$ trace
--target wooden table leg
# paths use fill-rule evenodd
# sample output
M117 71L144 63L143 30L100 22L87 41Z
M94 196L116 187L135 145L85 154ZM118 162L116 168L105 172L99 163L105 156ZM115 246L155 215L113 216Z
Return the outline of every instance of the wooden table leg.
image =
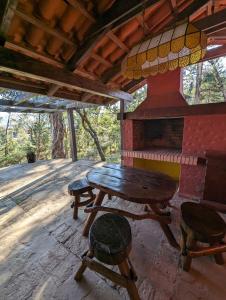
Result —
M175 238L170 228L167 224L163 223L160 221L159 223L167 239L171 246L179 250L180 248L180 247ZM160 215L161 217L161 210L153 204L154 205L150 205L149 203L149 205L152 210L156 215Z
M91 212L87 218L83 231L83 236L86 236L87 238L89 231L90 227L92 224L96 216L97 212L92 212L92 214ZM103 200L105 195L107 194L102 191L99 191L98 195L97 195L95 200L94 201L93 205L96 206L101 206Z

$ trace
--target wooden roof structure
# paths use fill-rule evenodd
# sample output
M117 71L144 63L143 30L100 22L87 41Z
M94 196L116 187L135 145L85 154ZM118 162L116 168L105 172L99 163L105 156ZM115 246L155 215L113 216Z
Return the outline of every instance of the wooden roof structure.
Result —
M132 101L130 93L145 83L145 80L128 80L121 75L121 62L132 47L148 35L153 35L178 22L187 18L208 35L208 45L220 44L222 47L208 51L205 59L226 55L226 0L198 0L132 0L128 1L120 0L20 0L0 0L0 87L18 90L29 93L43 95L42 99L43 103L39 103L39 109L66 109L70 101L73 107L77 102L101 105L112 104L119 100ZM27 109L38 108L36 103L30 98ZM6 99L1 99L1 107L10 110L7 106ZM14 110L20 110L21 103L10 102L15 106ZM25 106L26 102L22 102Z

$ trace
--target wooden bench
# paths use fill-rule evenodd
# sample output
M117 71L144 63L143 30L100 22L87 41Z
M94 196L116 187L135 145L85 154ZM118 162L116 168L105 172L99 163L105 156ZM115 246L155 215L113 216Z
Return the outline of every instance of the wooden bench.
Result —
M109 213L107 213L98 218L91 226L89 234L89 250L82 256L82 263L75 276L75 280L77 281L81 280L83 274L87 267L92 270L98 273L117 284L127 289L130 299L136 300L140 299L135 283L137 279L134 269L129 259L129 254L131 250L132 237L130 225L125 217ZM102 264L112 265L118 265L121 274L111 270ZM93 260L94 257L99 261ZM104 264L99 263L98 261L103 263Z
M88 183L85 178L83 179L74 181L68 185L68 192L70 195L75 197L75 199L72 204L71 207L74 208L73 217L75 219L79 218L78 217L78 208L82 206L85 206L93 202L95 198L95 196L93 193L93 189ZM82 197L88 197L90 198L86 200L81 202L80 199Z
M182 243L181 251L182 257L182 263L184 271L189 271L191 264L193 258L197 257L210 255L214 255L217 264L224 264L222 253L226 251L226 245L223 240L226 233L226 225L224 221L218 213L213 209L205 205L191 202L186 202L181 205L181 221ZM208 246L196 246L197 242L209 244Z

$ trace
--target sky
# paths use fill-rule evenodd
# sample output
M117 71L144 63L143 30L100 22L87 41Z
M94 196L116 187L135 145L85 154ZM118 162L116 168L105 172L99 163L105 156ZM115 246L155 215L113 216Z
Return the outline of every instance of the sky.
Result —
M0 112L0 123L5 125L7 121L7 119L8 113ZM223 63L225 67L225 71L226 69L226 56L224 57L222 57Z

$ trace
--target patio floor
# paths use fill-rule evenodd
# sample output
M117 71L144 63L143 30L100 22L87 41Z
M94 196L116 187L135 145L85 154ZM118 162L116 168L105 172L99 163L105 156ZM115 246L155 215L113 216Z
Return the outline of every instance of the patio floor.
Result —
M78 221L72 220L72 210L70 206L72 199L67 192L67 186L69 182L84 175L90 168L99 165L93 162L82 160L73 164L69 160L39 161L34 164L24 164L0 169L0 299L8 300L31 299L58 299L95 300L128 299L126 291L91 271L87 270L82 281L78 285L73 278L74 274L80 263L79 257L87 248L87 239L81 236L85 215L80 208ZM157 223L149 220L143 221L130 221L133 235L133 246L131 258L138 275L137 285L142 300L164 300L169 299L178 300L184 300L203 299L208 300L226 299L226 266L216 265L209 257L204 257L193 260L191 272L187 273L180 269L178 252L169 246ZM176 207L172 209L173 221L172 230L178 235L179 206L182 200L176 195L172 202ZM113 206L119 203L121 208L129 206L131 210L142 211L143 206L130 204L114 198L106 201Z

